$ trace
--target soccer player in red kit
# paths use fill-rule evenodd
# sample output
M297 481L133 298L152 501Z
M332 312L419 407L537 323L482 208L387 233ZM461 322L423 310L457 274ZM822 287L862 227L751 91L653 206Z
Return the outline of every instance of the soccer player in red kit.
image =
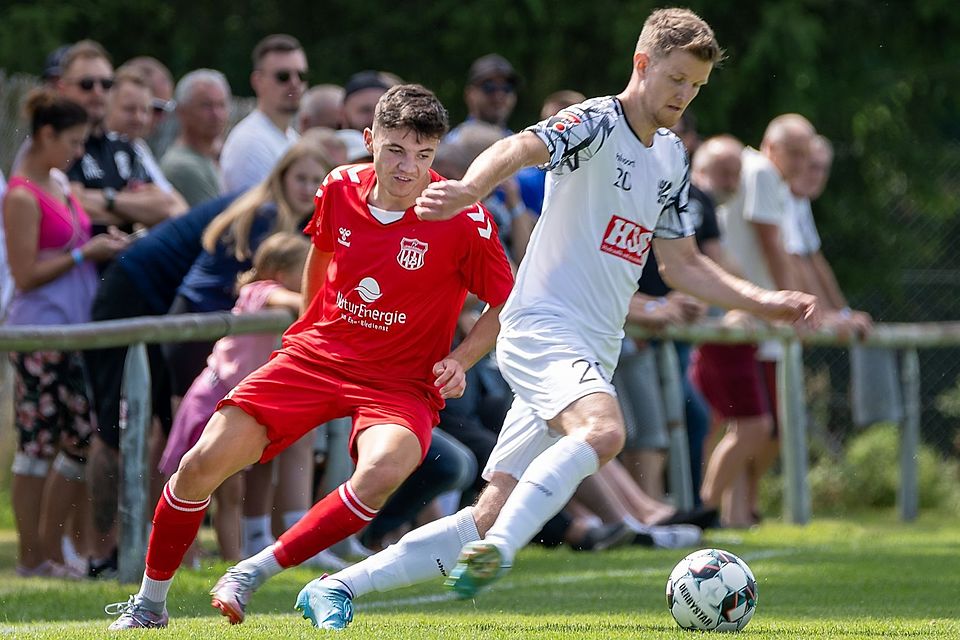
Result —
M267 461L319 424L341 416L352 416L353 428L349 445L357 467L351 478L320 501L270 547L230 568L212 590L213 604L233 623L242 622L251 595L266 579L309 558L364 527L422 461L445 398L461 396L465 383L464 372L493 347L499 328L498 313L512 288L513 278L490 214L477 203L447 222L422 222L412 211L417 197L428 184L441 179L430 167L440 138L448 128L447 112L430 91L418 85L399 85L386 92L377 105L374 126L363 133L374 163L345 166L332 171L318 190L316 212L306 231L313 239L304 274L304 314L285 334L282 347L269 362L246 378L222 400L199 441L186 455L164 489L155 512L140 592L112 608L119 616L110 629L167 626L166 595L175 572L199 528L211 494L226 478L250 464ZM489 305L465 340L450 352L459 311L469 290Z

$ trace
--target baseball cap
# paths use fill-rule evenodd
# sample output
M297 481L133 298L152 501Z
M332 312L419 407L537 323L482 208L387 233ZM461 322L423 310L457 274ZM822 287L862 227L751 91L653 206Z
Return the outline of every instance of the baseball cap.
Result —
M492 53L481 57L477 59L472 63L468 72L467 81L468 84L475 84L480 82L485 79L496 76L502 76L515 83L519 81L519 76L511 63L502 56L498 54Z
M62 45L49 53L45 60L41 76L44 81L59 78L62 74L61 63L64 55L71 45Z
M397 84L389 75L379 71L370 70L366 70L355 73L349 78L344 86L344 100L353 93L366 89L375 88L386 90Z

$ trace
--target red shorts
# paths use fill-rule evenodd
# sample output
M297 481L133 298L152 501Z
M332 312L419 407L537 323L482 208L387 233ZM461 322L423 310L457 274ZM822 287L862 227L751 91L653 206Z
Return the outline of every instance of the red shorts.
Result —
M702 394L714 412L724 419L775 414L776 383L775 374L775 363L761 363L756 360L756 345L731 345L703 344L693 352L689 369L690 380Z
M421 463L430 445L432 428L439 422L439 415L430 405L427 397L411 388L396 387L385 389L376 388L347 380L332 366L308 360L279 351L269 362L246 377L217 405L217 409L227 405L237 406L266 428L270 443L263 452L260 462L268 461L317 426L334 419L349 416L354 420L349 443L350 455L357 461L356 439L361 431L372 426L382 424L397 424L411 430L421 444Z

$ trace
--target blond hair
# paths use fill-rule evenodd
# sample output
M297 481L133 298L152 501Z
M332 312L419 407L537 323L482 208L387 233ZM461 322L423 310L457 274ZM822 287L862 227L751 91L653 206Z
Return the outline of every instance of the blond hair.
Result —
M644 52L652 58L662 58L675 49L688 52L701 60L717 64L723 60L724 52L720 47L711 27L695 13L687 9L675 8L668 8L655 10L645 22L637 43L636 52Z
M289 232L278 232L267 237L260 245L254 255L252 268L238 275L236 286L237 290L246 285L257 281L275 278L280 272L290 272L294 270L303 268L310 245L309 239L301 233Z
M249 241L250 231L258 209L270 201L276 204L277 214L275 225L271 231L295 231L302 217L292 206L285 195L283 184L287 171L300 159L311 158L317 161L326 173L333 168L324 151L315 143L309 140L301 140L296 143L280 158L267 178L242 195L212 221L204 232L202 239L203 248L210 253L215 253L217 245L220 241L232 248L235 258L240 261L250 258L251 253Z

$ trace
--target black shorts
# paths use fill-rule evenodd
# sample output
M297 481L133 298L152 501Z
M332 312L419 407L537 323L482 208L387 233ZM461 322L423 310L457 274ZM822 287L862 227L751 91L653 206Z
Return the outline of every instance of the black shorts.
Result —
M113 449L119 449L119 426L121 386L127 346L84 351L85 361L93 397L93 404L97 419L97 433L101 440ZM98 321L157 315L138 293L138 288L125 269L114 263L105 273L94 300L91 320ZM172 422L170 377L160 345L152 344L147 347L150 369L152 405L153 415L159 420L165 434L169 434Z
M173 393L181 397L185 396L190 387L206 366L207 359L211 353L216 341L176 342L163 345L163 351L167 365ZM190 301L178 294L167 314L174 315L195 312Z

